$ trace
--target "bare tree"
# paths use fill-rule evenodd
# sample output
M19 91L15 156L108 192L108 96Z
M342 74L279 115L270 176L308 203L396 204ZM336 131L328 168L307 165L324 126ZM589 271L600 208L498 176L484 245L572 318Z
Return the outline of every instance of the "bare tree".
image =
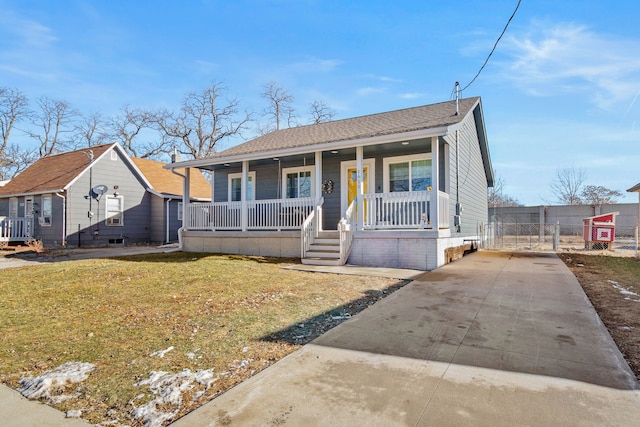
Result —
M581 193L581 198L584 204L594 205L598 205L616 203L618 197L622 197L622 192L615 190L610 189L602 186L590 185L586 185L583 189Z
M13 178L24 170L30 165L38 159L38 154L35 148L22 148L17 144L9 144L5 150L5 156L1 165L0 166L0 180L11 179Z
M0 165L2 165L6 156L5 151L8 146L10 136L15 124L28 117L31 113L28 106L28 98L20 91L12 88L0 87L0 132L2 139L0 142Z
M335 115L335 111L327 105L321 100L315 100L310 104L311 124L317 124L325 122L331 121Z
M72 132L73 128L73 119L77 116L77 112L71 108L70 104L64 101L56 100L46 97L41 97L38 101L39 110L33 118L32 123L41 131L37 133L32 131L27 132L29 136L38 141L39 145L38 151L40 157L47 156L70 147L72 142L63 138L63 134Z
M582 200L580 196L586 177L586 172L579 168L572 167L570 168L557 169L555 177L551 184L551 190L561 204L570 205L578 205L582 204Z
M216 152L216 146L220 140L241 134L251 119L251 114L247 112L239 113L239 103L237 99L224 98L223 96L227 89L224 85L218 82L213 82L210 86L198 92L190 92L185 95L180 111L176 114L166 112L158 114L158 122L166 136L180 140L181 144L181 153L190 156L195 159L205 158L210 156Z
M271 125L267 127L266 131L277 130L281 129L282 121L286 121L288 128L295 124L295 118L293 105L294 97L281 87L277 85L276 81L272 81L264 85L265 90L261 96L267 100L268 106L264 111L264 116L268 117L271 121Z
M507 207L518 206L519 204L518 200L508 195L504 194L504 181L501 177L497 177L494 182L494 186L489 188L488 197L488 205L490 208L501 207Z
M76 146L81 147L89 147L102 144L106 142L111 138L107 129L107 124L100 113L96 112L91 112L85 115L80 114L74 132L74 141Z
M158 126L158 113L144 109L134 109L127 105L123 107L121 114L112 119L110 126L114 138L120 143L127 153L134 157L147 158L170 152L171 147L164 135L160 130Z

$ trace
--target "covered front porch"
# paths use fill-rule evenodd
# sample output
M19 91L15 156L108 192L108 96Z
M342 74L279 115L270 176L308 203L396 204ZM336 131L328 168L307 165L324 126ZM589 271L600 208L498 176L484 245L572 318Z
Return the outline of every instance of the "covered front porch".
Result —
M376 235L388 242L398 239L416 244L416 250L424 253L427 240L448 239L451 235L451 201L447 188L448 153L440 151L444 144L436 137L409 141L396 141L378 145L360 146L339 150L324 150L297 154L272 156L234 162L229 158L198 167L210 170L213 175L213 201L209 203L185 203L183 207L183 237L185 249L301 258L304 263L341 265L349 262L353 247L357 250L353 257L367 258L367 251L385 252L377 239L375 247L360 248L358 241L365 241L368 235ZM188 179L185 179L185 199L189 196ZM406 267L425 268L425 263L414 265Z

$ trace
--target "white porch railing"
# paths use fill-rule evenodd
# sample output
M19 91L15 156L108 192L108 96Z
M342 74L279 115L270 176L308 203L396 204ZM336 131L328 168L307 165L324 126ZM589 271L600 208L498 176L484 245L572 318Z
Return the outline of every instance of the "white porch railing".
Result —
M0 241L25 241L32 238L33 228L33 217L16 217L14 218L0 217Z
M433 191L415 191L411 192L376 193L364 195L364 229L392 229L415 228L431 228L431 221L430 202ZM439 228L449 228L449 194L438 191L438 202Z
M301 258L304 258L306 254L310 249L311 245L316 237L317 237L320 230L320 223L322 206L324 202L324 198L321 197L315 207L307 217L303 223L301 229Z
M247 230L271 230L300 229L304 221L314 208L314 198L296 198L294 199L278 199L247 201ZM187 216L184 227L188 230L242 230L242 202L214 202L212 203L191 203L187 205Z
M354 229L354 225L357 220L356 216L355 199L350 205L347 210L344 217L339 221L338 228L340 240L340 265L346 264L350 253L353 239Z

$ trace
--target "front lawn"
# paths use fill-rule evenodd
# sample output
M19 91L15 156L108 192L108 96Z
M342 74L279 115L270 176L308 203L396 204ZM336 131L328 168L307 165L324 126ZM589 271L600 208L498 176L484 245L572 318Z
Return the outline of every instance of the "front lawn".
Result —
M408 282L393 279L301 272L282 269L279 259L203 254L174 253L52 263L29 267L0 270L0 381L25 393L30 392L63 411L78 415L92 423L115 421L114 425L137 425L167 422L184 414L280 359L335 325ZM61 386L47 387L47 376L74 377L79 381Z

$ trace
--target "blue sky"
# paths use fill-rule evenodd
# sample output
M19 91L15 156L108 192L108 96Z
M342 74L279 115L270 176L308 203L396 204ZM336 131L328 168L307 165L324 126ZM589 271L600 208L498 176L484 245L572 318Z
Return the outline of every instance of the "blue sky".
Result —
M98 111L108 116L116 114L123 106L177 109L185 92L206 88L213 81L224 83L230 96L238 98L242 107L260 114L266 105L261 95L267 82L274 80L293 95L301 124L305 122L310 101L322 100L335 110L338 119L449 100L456 80L464 87L478 71L516 5L517 0L401 1L314 1L310 0L94 1L0 1L0 86L20 89L33 101L42 96L64 100L83 112ZM523 0L519 10L484 71L462 96L482 96L493 167L505 183L504 192L529 206L556 202L549 186L557 169L568 167L582 168L587 173L587 184L601 185L624 192L621 202L637 202L637 195L624 191L640 181L640 1L560 0Z

